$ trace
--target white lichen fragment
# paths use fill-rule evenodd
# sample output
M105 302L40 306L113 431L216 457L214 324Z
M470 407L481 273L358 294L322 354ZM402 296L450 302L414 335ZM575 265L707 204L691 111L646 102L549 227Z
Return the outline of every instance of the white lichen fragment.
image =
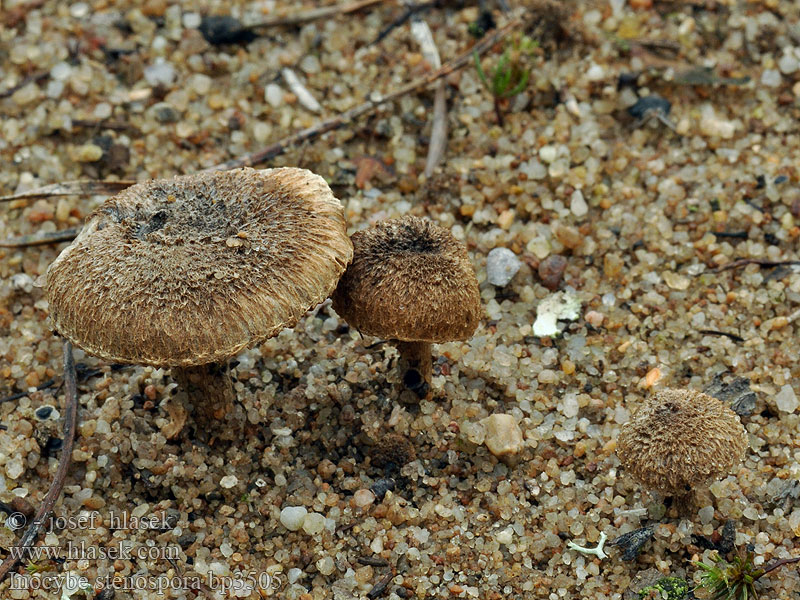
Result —
M577 295L569 291L561 291L550 295L542 300L537 307L537 317L533 325L533 334L538 337L554 337L563 330L558 324L558 320L573 321L580 316L581 304Z
M588 548L577 544L571 541L567 543L568 548L572 549L585 555L594 555L601 559L607 558L607 555L604 551L604 545L607 539L605 532L601 532L596 548Z

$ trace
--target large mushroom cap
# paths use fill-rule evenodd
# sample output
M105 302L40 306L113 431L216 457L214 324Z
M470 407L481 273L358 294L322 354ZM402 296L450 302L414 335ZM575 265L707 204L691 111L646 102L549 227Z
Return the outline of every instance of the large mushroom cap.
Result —
M746 433L737 415L720 401L706 394L692 390L664 389L654 393L623 427L617 441L617 453L624 467L648 488L668 494L683 494L691 488L730 471L741 460L748 445Z
M90 216L82 232L47 270L47 294L55 330L88 352L108 360L164 366L191 366L226 360L246 347L276 335L283 328L293 326L304 313L329 295L352 256L352 245L348 237L342 207L322 178L304 169L284 168L257 171L252 169L197 174L136 184L106 202Z
M465 247L446 230L424 219L408 216L400 219L384 221L371 228L353 233L354 257L332 297L334 310L359 331L388 339L437 343L466 339L475 331L481 315L480 298L476 276Z

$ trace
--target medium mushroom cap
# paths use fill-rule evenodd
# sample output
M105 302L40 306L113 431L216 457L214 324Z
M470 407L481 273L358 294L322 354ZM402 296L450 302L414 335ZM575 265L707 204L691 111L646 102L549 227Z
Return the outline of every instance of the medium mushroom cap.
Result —
M103 203L90 217L77 239L59 255L47 271L47 295L55 330L89 353L112 361L167 366L190 366L222 361L296 323L303 314L328 296L352 257L352 245L348 237L342 207L322 178L304 169L288 168L260 170L247 169L223 172L212 172L136 184Z
M617 441L617 454L624 467L648 488L668 494L682 494L714 477L727 473L741 460L748 445L747 435L737 415L720 401L706 394L694 390L664 389L654 393L623 427Z
M446 230L424 219L408 216L400 219L379 222L376 226L353 234L354 257L332 297L334 310L351 325L363 333L394 340L438 343L466 339L474 333L481 316L480 296L476 276L465 247Z

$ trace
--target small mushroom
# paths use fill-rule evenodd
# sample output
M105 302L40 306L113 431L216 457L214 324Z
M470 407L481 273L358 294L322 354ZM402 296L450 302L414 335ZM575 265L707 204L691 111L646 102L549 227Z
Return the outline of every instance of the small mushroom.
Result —
M136 184L108 200L92 214L78 237L48 268L46 284L52 322L59 333L89 353L110 361L173 368L174 376L207 419L221 419L231 405L234 395L227 367L228 360L246 348L273 337L329 295L352 256L352 244L347 236L343 208L322 178L306 170L293 168L254 170L249 168L225 172L210 172Z
M741 460L748 445L747 435L737 415L717 399L696 390L664 389L655 392L622 428L617 441L617 454L624 467L640 482L648 488L668 495L685 496L694 488L728 472Z
M423 397L429 392L432 373L431 344L468 339L476 329L481 315L480 296L476 276L465 247L446 230L425 219L407 216L400 219L383 221L371 228L354 233L352 237L354 248L353 261L342 277L332 297L333 309L352 326L364 333L395 341L400 353L400 368L404 386Z

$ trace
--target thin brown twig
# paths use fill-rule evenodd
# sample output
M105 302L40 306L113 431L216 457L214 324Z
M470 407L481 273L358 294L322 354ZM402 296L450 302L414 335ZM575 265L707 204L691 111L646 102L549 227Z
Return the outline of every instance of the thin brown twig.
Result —
M340 4L321 7L290 15L270 17L247 27L249 29L259 29L271 27L300 25L317 20L331 18L335 16L348 14L362 10L371 6L385 2L387 0L359 0L345 4Z
M19 248L35 246L58 243L73 240L79 233L82 227L75 227L53 232L35 233L7 239L0 241L0 248Z
M33 521L27 529L20 540L17 549L30 549L36 542L45 524L61 494L70 465L75 438L78 402L75 365L72 354L72 345L66 339L63 344L64 364L65 413L63 431L63 443L61 456L56 473L50 487L34 517ZM21 552L8 555L0 566L0 583L4 580L7 575L21 560Z
M359 117L377 110L380 106L433 83L472 62L474 53L483 54L515 30L521 27L526 21L515 19L493 33L485 37L471 48L455 58L447 62L440 68L385 95L373 94L373 97L359 105L338 115L295 133L258 151L246 154L211 167L205 170L226 170L257 165L282 154L296 144L315 139L328 132L338 129Z
M38 199L72 195L98 195L115 193L123 190L135 184L135 181L127 180L79 180L51 184L10 195L0 196L0 202L9 202L20 200Z
M767 567L764 570L760 577L769 573L772 571L785 565L800 562L800 557L793 557L795 558L781 559L776 561Z
M756 264L765 267L770 268L779 266L800 265L800 260L773 261L765 259L743 258L721 266L710 272L717 273L729 270L744 267L750 264Z
M34 73L24 78L17 84L1 92L0 93L0 99L8 97L12 95L20 89L33 82L37 82L49 76L49 70L47 71L42 71Z

